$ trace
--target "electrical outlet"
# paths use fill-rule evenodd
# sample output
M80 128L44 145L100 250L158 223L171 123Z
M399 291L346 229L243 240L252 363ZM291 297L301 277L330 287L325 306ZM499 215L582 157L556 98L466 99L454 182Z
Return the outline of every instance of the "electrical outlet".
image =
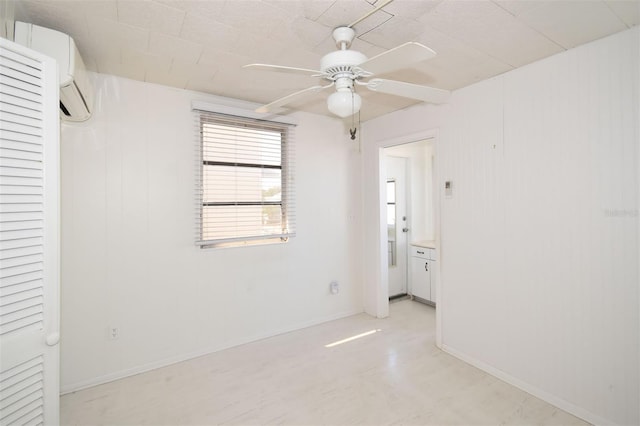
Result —
M108 336L110 340L115 340L119 338L120 336L120 331L119 327L111 326L113 327L109 327L108 332Z
M330 293L336 295L334 294L338 294L340 289L339 287L339 283L336 281L332 281L330 284Z

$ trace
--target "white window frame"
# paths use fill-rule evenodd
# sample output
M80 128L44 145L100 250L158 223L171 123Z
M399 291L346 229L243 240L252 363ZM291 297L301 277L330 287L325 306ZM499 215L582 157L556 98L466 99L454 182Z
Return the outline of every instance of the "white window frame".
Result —
M197 211L197 228L196 245L202 248L211 248L234 247L264 244L284 243L295 236L295 225L294 156L294 132L295 124L286 118L278 117L274 120L266 120L261 118L255 113L228 107L211 107L209 104L194 103L192 107L196 118L197 132ZM225 237L210 239L204 239L204 229L207 225L207 220L204 212L206 203L204 199L205 190L204 173L205 167L212 165L203 159L204 140L203 133L204 125L208 122L231 127L265 129L281 132L282 136L281 153L281 161L278 167L281 171L281 183L282 193L280 202L283 228L281 232L259 235ZM262 201L254 205L270 205L274 202ZM229 163L229 167L242 167L248 164L235 164ZM239 200L235 205L248 205ZM259 164L250 164L249 167L259 167ZM215 164L220 167L225 167L225 164ZM216 223L214 218L209 224Z

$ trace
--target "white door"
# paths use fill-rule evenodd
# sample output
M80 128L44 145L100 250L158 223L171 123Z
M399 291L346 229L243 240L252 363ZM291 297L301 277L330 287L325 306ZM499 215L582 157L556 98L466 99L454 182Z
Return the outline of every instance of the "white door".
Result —
M59 423L59 320L58 177L59 127L57 66L55 61L0 37L0 424L41 424L54 425Z
M389 287L389 297L407 293L407 238L408 226L406 194L406 158L386 156L387 182L387 224Z

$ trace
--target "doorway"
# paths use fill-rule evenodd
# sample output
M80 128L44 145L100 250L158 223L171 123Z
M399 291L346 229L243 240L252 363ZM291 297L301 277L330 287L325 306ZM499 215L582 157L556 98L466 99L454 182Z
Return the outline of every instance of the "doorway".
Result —
M386 204L382 205L381 222L386 224L386 257L383 261L387 267L388 300L405 295L413 295L414 291L418 294L418 286L413 281L423 279L412 273L410 253L414 244L435 240L434 187L434 139L424 139L381 149L385 179L381 183L381 194L385 194Z
M387 234L388 256L387 260L389 281L389 300L406 295L408 287L407 239L408 225L406 188L407 158L402 157L386 156L387 174L386 191L387 201L386 205L387 217Z

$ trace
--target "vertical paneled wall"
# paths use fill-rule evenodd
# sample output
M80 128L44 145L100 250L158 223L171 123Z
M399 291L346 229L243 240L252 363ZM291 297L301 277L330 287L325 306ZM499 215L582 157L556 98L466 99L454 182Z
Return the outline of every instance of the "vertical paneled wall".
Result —
M104 75L94 75L97 103L93 117L85 123L63 125L61 142L62 240L62 359L61 374L63 391L68 391L292 329L362 311L362 289L358 253L361 231L356 218L360 216L359 187L360 157L355 144L349 143L340 120L309 114L297 114L296 147L297 236L285 244L223 249L200 249L195 246L196 130L190 107L192 99L249 108L246 103ZM330 295L329 284L334 279L342 285L338 295ZM119 329L118 339L109 338L110 327Z
M575 49L464 90L454 96L451 120L447 125L442 147L443 177L454 181L454 197L442 203L442 230L443 342L449 350L523 381L531 389L548 393L552 401L592 421L633 425L638 422L638 234L637 185L638 31L634 30Z
M606 424L638 424L640 420L639 362L640 356L638 209L639 32L636 28L566 52L455 92L446 111L427 106L421 106L367 123L366 132L392 139L412 128L419 132L438 128L437 150L440 183L450 179L454 187L453 198L444 198L440 190L441 284L440 308L443 348L591 422ZM366 162L374 148L366 155L364 171L371 170ZM371 145L384 144L382 137Z
M524 312L538 321L517 324L507 336L513 352L507 371L528 371L527 381L540 388L553 388L556 395L605 419L620 424L638 424L638 362L640 358L638 320L638 242L637 155L638 63L636 37L618 36L511 73L505 79L505 155L504 206L506 231L504 285L511 304L509 318L516 312ZM526 255L519 250L524 246L537 248ZM537 362L531 363L526 354L534 355ZM561 384L555 381L561 376L567 377Z
M454 183L454 197L442 202L443 341L448 349L524 381L530 388L547 391L558 404L592 420L629 424L638 422L638 295L637 128L638 86L637 31L631 31L539 62L456 93L450 119L444 129L442 147L443 177Z

